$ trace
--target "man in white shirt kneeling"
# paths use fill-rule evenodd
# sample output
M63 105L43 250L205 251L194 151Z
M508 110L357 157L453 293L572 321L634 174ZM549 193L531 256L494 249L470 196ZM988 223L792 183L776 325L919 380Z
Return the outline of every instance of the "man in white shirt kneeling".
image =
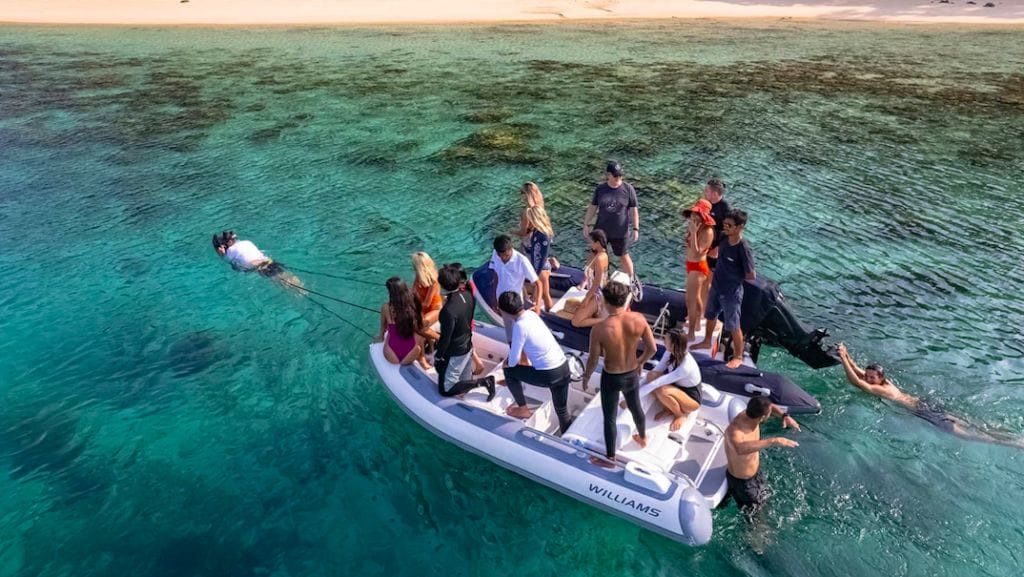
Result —
M507 409L507 414L519 418L529 418L532 413L526 405L522 382L550 389L554 409L559 421L560 433L564 433L570 425L570 417L567 407L570 373L569 366L565 355L554 336L535 311L523 309L522 297L517 292L509 290L500 294L497 304L502 313L513 319L510 351L504 370L506 383L516 403ZM519 364L521 354L525 356L530 365Z

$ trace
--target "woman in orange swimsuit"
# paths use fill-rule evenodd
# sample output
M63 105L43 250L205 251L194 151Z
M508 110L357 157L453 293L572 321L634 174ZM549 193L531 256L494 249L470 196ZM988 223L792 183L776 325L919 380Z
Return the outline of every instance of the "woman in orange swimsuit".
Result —
M412 264L414 269L415 277L412 287L419 301L421 308L421 313L424 327L430 327L437 322L443 304L437 277L437 266L427 253L420 251L412 254Z
M686 279L685 289L689 327L687 337L689 341L693 341L704 312L704 297L710 282L711 272L707 262L707 255L714 238L715 222L710 213L711 203L702 197L690 208L682 211L682 216L688 220L687 232L685 237Z

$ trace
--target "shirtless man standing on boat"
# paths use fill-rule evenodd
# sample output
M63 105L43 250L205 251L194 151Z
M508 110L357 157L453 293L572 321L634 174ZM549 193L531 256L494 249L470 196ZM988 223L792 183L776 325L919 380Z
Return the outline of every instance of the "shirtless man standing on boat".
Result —
M746 410L735 417L725 431L725 447L727 459L727 493L720 506L724 506L730 497L736 500L738 507L745 513L755 513L766 499L765 475L760 468L759 455L760 450L774 446L791 447L800 446L797 442L784 437L773 437L761 439L760 426L773 415L781 416L784 428L792 427L799 432L799 424L790 416L783 412L766 397L758 396L749 400Z
M620 392L624 397L637 429L632 439L641 447L646 447L646 423L639 396L640 374L644 365L657 352L657 345L650 327L642 314L624 310L631 288L618 282L609 282L602 291L609 316L591 328L589 353L582 383L585 391L600 358L604 357L600 393L603 417L606 454L610 463L594 457L590 460L595 464L606 467L614 465L617 442L616 420ZM638 358L636 352L641 339L643 343L643 351Z
M876 364L870 364L862 369L852 359L844 343L839 343L836 348L848 381L853 385L865 392L897 403L908 409L913 415L925 420L942 430L964 439L998 444L1020 448L1024 448L1024 439L1011 435L977 430L964 420L945 411L939 406L904 392L886 378L883 368Z

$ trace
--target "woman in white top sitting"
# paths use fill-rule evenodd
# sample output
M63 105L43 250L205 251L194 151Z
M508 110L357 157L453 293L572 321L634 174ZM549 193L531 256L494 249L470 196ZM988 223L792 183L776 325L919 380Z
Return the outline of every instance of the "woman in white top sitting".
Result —
M681 428L689 414L699 409L701 402L701 375L699 367L687 350L687 338L681 331L672 330L666 336L666 350L657 366L647 374L647 383L656 386L654 393L665 409L656 414L655 419L660 420L670 415L674 418L669 431L675 431Z

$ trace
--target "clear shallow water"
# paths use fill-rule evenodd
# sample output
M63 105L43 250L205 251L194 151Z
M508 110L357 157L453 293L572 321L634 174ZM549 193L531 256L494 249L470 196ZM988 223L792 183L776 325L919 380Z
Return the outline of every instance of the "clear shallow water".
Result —
M260 277L232 273L209 250L209 234L231 227L285 263L374 281L409 272L408 253L425 248L440 261L481 262L492 234L509 229L517 214L517 186L527 178L541 182L558 229L557 254L569 263L581 259L578 222L607 156L621 158L641 197L644 239L637 249L640 272L653 281L680 284L678 208L713 174L730 182L730 201L752 212L749 234L763 274L780 280L803 320L831 327L857 354L887 364L908 391L938 399L984 427L1024 431L1022 266L1024 91L1022 33L997 29L673 22L626 25L266 29L0 28L0 325L0 575L467 575L514 572L524 575L1016 575L1024 536L1024 452L958 441L903 412L849 389L836 369L814 373L783 354L764 355L762 365L790 374L823 402L824 413L806 420L799 450L764 454L774 493L765 536L753 537L732 508L716 514L716 539L706 549L690 550L552 492L436 439L405 416L383 392L366 359L366 335ZM384 291L333 278L305 276L309 287L372 307ZM373 331L375 317L337 304L331 309ZM768 541L759 556L750 541Z

